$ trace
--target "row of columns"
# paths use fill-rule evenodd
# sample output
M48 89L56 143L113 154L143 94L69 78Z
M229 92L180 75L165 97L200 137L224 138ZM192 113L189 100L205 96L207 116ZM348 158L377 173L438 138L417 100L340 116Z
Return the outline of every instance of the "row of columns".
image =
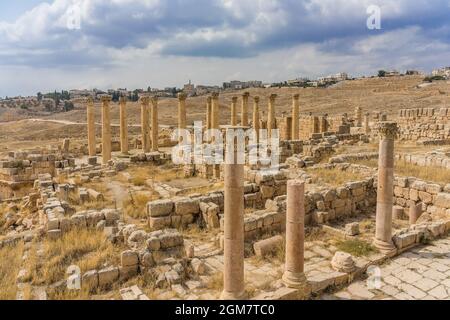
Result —
M141 122L142 148L144 152L158 151L158 98L156 97L144 97L140 98L141 108ZM102 96L101 98L102 152L102 160L104 165L111 159L111 127L110 108L111 96ZM94 102L90 97L87 102L87 125L88 147L88 152L91 157L96 156L96 138L95 125ZM119 98L119 107L120 139L121 153L128 154L129 150L128 135L126 101L125 97ZM150 127L150 117L151 119L151 130Z
M242 299L245 295L244 270L244 164L225 164L224 170L225 178L224 231L224 287L221 297L223 299ZM396 122L385 122L377 123L377 129L380 137L379 148L378 182L377 191L376 226L374 245L382 252L388 254L396 251L392 239L392 223L394 164L394 140L398 130ZM282 279L287 287L299 289L305 288L307 282L304 272L304 237L305 201L304 197L305 185L303 181L290 179L287 183L287 192L285 269ZM234 151L238 150L235 142L234 142Z

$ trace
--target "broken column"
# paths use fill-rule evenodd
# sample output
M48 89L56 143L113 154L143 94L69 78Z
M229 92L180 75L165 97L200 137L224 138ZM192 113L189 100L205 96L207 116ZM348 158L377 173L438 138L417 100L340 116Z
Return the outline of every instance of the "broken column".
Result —
M413 202L410 204L409 213L409 224L411 225L415 224L418 219L421 215L423 211L423 206L421 202L417 203L417 204Z
M212 93L211 97L212 101L211 123L211 128L214 129L219 129L219 94L217 93Z
M299 94L294 94L292 97L292 140L299 140Z
M186 129L186 101L187 95L183 92L178 94L178 128L181 129Z
M237 124L237 109L236 111L237 105L237 97L232 97L231 110L231 126L236 126Z
M259 108L259 104L260 98L257 96L254 97L253 114L253 120L252 118L253 125L253 129L255 130L257 142L259 142L259 135L260 123Z
M377 125L377 129L380 137L379 148L378 175L376 218L376 230L374 244L381 252L390 253L395 250L395 246L392 241L392 222L393 200L394 161L394 140L398 131L397 123L393 122L379 122Z
M305 210L304 193L305 187L304 182L297 180L290 180L287 184L287 200L286 223L286 242L285 271L282 278L283 281L287 287L300 289L304 287L306 283L306 278L304 272L304 226Z
M268 135L267 135L270 139L271 135L271 131L272 129L276 129L275 108L275 100L277 96L277 94L271 94L269 98L268 111L268 116L267 125Z
M153 152L158 151L158 101L158 97L154 95L151 99L152 106L151 109L151 120L152 124L151 129L151 149Z
M236 138L232 143L227 144L227 152L231 152L232 159L228 158L224 165L224 274L224 288L220 298L226 300L235 299L243 299L245 295L244 278L244 165L237 163L238 146L237 146Z
M126 97L120 97L119 101L120 107L120 140L121 150L122 154L128 154L129 149L128 148L128 132L127 125L126 104Z
M149 113L149 97L142 97L140 98L141 108L141 126L142 144L142 148L145 153L151 152L150 151L150 140Z
M89 156L92 157L96 156L96 141L95 124L94 105L93 100L92 98L88 98L87 103L87 128L88 144L88 148Z
M249 92L245 92L242 96L241 113L241 125L247 127L248 125L248 104Z
M110 108L109 104L111 100L111 96L101 96L102 106L102 163L105 164L111 159L111 134L110 113Z
M370 113L366 113L364 118L364 122L365 134L369 134L370 132L370 124L369 126L370 118Z
M362 111L360 107L358 105L355 109L355 126L360 127L362 126Z

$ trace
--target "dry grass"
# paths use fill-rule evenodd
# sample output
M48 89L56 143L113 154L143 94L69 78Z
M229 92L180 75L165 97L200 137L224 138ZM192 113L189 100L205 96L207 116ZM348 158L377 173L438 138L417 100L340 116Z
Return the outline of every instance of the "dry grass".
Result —
M164 165L160 166L150 165L148 166L144 166L134 167L130 168L128 172L129 172L132 178L132 182L136 181L137 182L144 180L144 184L147 179L152 179L153 181L164 182L170 181L174 179L181 178L183 177L183 172L182 168L178 167L174 167L171 165Z
M327 184L333 186L340 186L348 182L353 181L357 181L365 179L367 176L361 173L353 172L347 170L343 170L335 168L328 169L324 168L315 169L311 168L306 170L306 171L312 175L312 182L316 184Z
M425 167L412 164L401 161L396 161L394 170L394 174L400 176L406 176L415 177L427 181L437 182L438 183L445 184L449 183L450 179L450 170L448 169L436 167L431 167L429 166ZM378 168L378 161L375 159L371 160L366 160L356 161L353 163L364 165L369 167Z
M134 193L128 196L123 202L123 210L124 214L130 217L137 219L143 219L147 217L146 206L148 202L154 200L151 192L146 193Z
M141 176L136 176L131 179L131 183L136 186L144 186L147 179L145 177Z
M21 265L22 260L23 248L23 244L21 243L15 246L7 246L1 249L0 250L0 300L15 300L17 291L16 278Z
M337 242L336 247L341 251L343 251L357 257L367 256L377 251L375 247L371 246L373 245L369 243L368 242L356 239L351 239L353 240L346 240Z
M207 289L218 291L221 291L223 288L223 274L222 272L218 272L216 273L210 277L209 281L206 284Z
M34 285L49 284L65 279L67 268L72 265L76 265L84 272L89 270L101 268L107 265L114 265L118 263L120 248L114 246L106 240L102 232L94 230L79 229L81 230L73 230L63 235L60 239L54 240L47 239L43 243L45 254L44 258L41 259L35 254L30 255L27 266L30 274L31 280Z

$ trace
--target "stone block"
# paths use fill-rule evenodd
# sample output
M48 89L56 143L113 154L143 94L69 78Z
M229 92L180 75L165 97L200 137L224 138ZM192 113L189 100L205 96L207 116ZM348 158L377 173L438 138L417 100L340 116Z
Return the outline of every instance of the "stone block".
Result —
M154 200L156 201L149 202L147 205L147 211L151 218L152 217L162 217L170 215L173 210L174 206L174 205L173 201L169 200Z
M99 285L101 287L105 287L109 286L119 279L119 269L116 267L109 267L98 271Z
M280 235L278 235L273 237L255 242L253 246L256 255L261 257L265 257L267 255L273 254L278 250L283 250L283 248L284 238Z
M139 258L137 253L131 250L126 250L121 253L121 266L124 267L130 266L134 266L139 264Z
M177 215L198 214L200 211L199 204L199 200L195 199L185 198L178 200L175 201L175 212Z

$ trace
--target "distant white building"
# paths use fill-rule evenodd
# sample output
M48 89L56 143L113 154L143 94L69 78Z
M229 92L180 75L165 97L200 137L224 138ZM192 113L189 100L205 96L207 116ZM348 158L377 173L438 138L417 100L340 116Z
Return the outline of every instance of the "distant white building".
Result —
M242 81L234 80L232 81L223 83L223 88L226 89L238 90L242 89L253 88L258 88L263 87L263 85L262 81L258 81L254 80L255 81L248 81L244 82Z
M432 75L435 76L439 76L446 77L444 78L450 79L450 67L446 67L438 69L432 71Z

